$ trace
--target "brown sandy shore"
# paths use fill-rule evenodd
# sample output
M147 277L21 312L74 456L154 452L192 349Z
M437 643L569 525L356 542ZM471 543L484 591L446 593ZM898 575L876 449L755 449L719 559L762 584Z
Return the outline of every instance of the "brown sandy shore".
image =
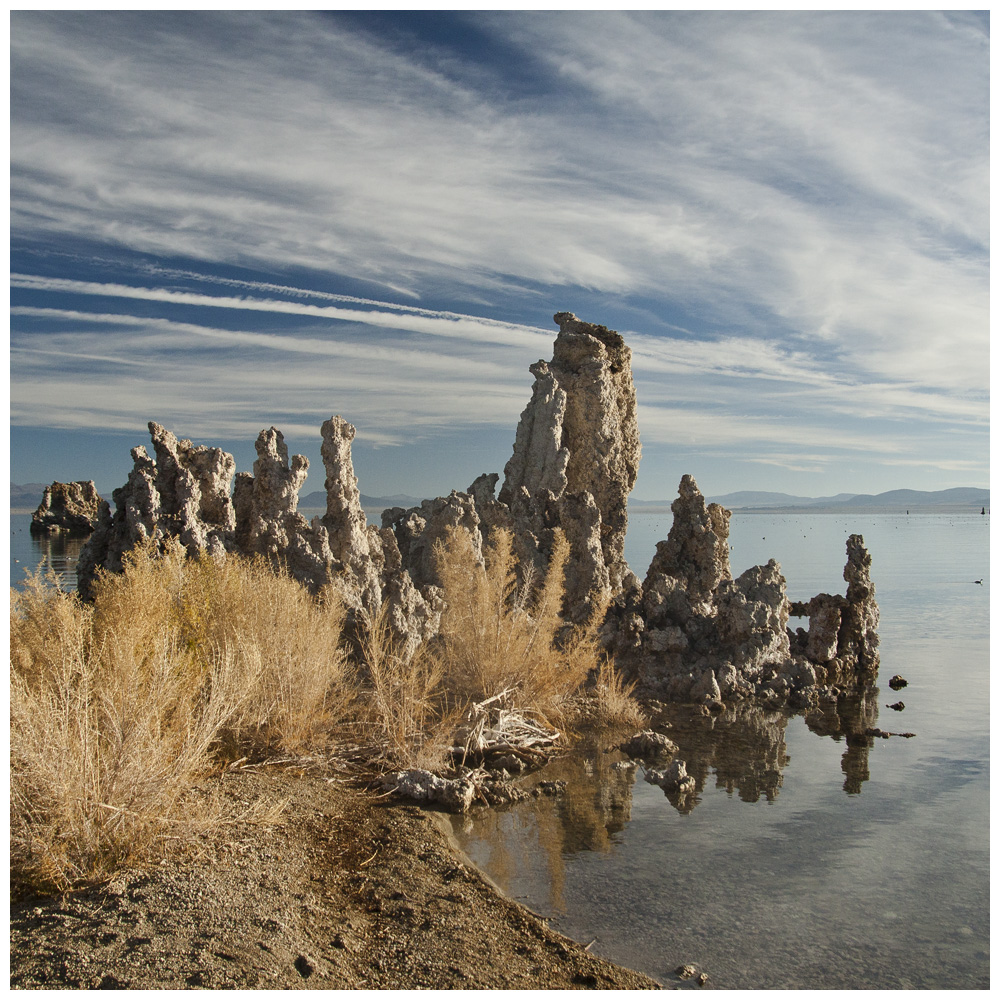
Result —
M457 989L573 988L657 989L658 982L589 954L584 947L550 930L542 919L503 895L450 845L440 818L413 806L390 805L339 778L272 768L227 773L216 790L231 821L151 867L124 872L110 884L61 898L41 897L12 886L10 960L12 988L30 988ZM276 824L240 820L250 803L288 801Z

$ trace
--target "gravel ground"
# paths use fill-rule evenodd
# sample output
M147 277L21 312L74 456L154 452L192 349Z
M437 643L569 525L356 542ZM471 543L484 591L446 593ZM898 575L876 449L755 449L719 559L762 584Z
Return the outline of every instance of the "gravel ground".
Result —
M227 774L219 783L228 814L236 818L251 803L289 801L275 826L233 820L185 849L145 869L124 871L109 884L61 898L41 897L12 886L10 961L12 988L120 988L369 989L661 988L654 980L590 955L583 947L549 929L541 919L502 894L451 847L439 818L414 806L391 805L338 779L271 768Z

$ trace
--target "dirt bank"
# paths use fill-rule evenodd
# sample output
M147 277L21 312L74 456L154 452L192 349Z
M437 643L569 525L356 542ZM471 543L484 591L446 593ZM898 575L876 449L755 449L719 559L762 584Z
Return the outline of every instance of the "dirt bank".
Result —
M189 848L143 870L126 871L110 885L59 900L28 895L14 885L11 915L11 986L15 988L441 988L445 989L508 988L658 989L655 981L590 955L579 945L548 929L538 917L496 891L478 871L463 863L431 816L412 806L389 805L337 778L269 768L228 774L218 784L227 816L236 817L251 803L289 801L276 825L233 819Z

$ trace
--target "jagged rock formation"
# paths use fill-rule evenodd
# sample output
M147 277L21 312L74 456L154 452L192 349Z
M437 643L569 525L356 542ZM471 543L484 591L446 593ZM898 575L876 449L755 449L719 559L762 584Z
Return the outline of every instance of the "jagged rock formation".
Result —
M792 637L794 650L816 664L823 665L830 673L860 672L874 677L879 665L878 638L879 611L875 596L875 589L870 577L871 559L861 535L851 535L847 542L847 562L843 576L848 585L846 596L821 594L805 602L795 602L790 607L791 616L809 618L809 630L798 629Z
M531 400L520 417L512 456L506 466L499 502L510 510L515 527L518 554L524 564L544 565L550 555L553 529L562 528L572 547L566 578L572 584L567 596L567 616L576 621L588 616L593 601L612 597L634 582L624 558L624 542L627 525L627 499L637 476L640 453L635 390L631 372L631 352L619 334L604 327L579 321L572 313L558 313L554 318L560 328L551 362L539 361L529 369L535 377Z
M121 572L123 555L133 548L150 540L160 542L177 537L191 555L202 551L219 556L232 547L235 518L230 492L235 463L233 457L220 449L194 445L188 440L179 440L159 424L151 421L148 425L156 457L155 462L141 445L131 450L134 466L126 485L112 492L116 507L113 518L106 502L101 503L96 528L83 551L77 566L78 584L81 594L89 599L98 569Z
M325 513L309 522L296 508L309 466L305 457L289 454L280 431L272 427L258 435L253 472L236 475L232 457L219 449L193 445L150 422L155 460L141 446L132 450L134 465L127 484L115 492L115 515L101 502L95 530L77 566L81 594L89 597L97 570L121 571L123 553L147 540L179 539L188 552L259 554L277 563L315 592L334 585L357 615L374 614L383 608L394 636L406 651L436 635L443 609L434 549L452 528L468 532L474 557L480 560L491 530L511 531L522 579L544 577L558 530L569 540L564 614L576 623L607 606L601 637L649 694L713 706L747 697L800 704L813 702L822 688L872 678L878 666L878 609L870 576L871 560L859 535L849 538L845 596L820 594L806 602L789 602L778 563L750 568L734 580L729 565L729 510L706 503L692 476L682 477L669 536L660 543L641 584L623 559L628 496L636 479L640 450L629 349L618 333L559 312L552 361L532 364L533 394L521 416L499 496L497 473L482 474L465 491L384 512L381 530L367 524L350 453L356 430L338 415L321 428L327 504ZM809 618L809 629L788 630L789 616Z
M30 528L31 534L41 534L62 531L91 532L98 526L101 501L93 481L78 481L69 483L54 482L45 488L42 501L33 514Z
M674 521L666 540L659 542L647 573L645 588L658 578L669 577L680 582L683 591L692 605L708 603L722 582L731 580L728 545L730 512L717 503L707 505L692 476L684 475L680 482L678 498L671 505Z
M236 515L235 543L237 550L245 554L261 555L280 565L314 592L330 581L334 561L327 532L317 518L311 523L297 511L299 491L308 473L308 460L302 455L289 456L282 432L272 427L261 431L255 443L257 455L252 474L242 473L237 477L234 492Z
M878 610L870 577L871 560L859 535L850 536L847 546L847 597L821 594L807 602L790 603L779 565L772 559L767 565L751 567L734 580L731 575L728 546L730 512L716 504L706 505L692 477L684 475L673 507L674 521L667 539L659 543L642 587L641 600L630 609L620 606L613 610L620 617L631 616L622 626L613 620L607 633L623 659L631 662L647 691L663 697L717 704L722 701L756 696L768 701L814 702L820 688L851 677L872 675L878 666ZM788 627L789 616L810 617L810 628L792 634Z

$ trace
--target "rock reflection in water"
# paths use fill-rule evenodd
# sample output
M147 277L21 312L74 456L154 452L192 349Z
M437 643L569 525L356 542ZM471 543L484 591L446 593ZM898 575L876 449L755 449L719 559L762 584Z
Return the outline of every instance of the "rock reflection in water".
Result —
M775 798L783 780L782 772L788 761L784 736L789 716L786 711L738 702L717 716L705 716L699 709L687 706L667 710L660 718L671 726L670 735L679 747L677 756L685 761L689 775L695 779L695 791L687 795L668 794L667 798L681 813L689 813L701 802L700 795L714 771L715 786L737 794L743 802L757 802L763 795L769 802Z
M565 859L581 852L610 852L631 818L634 784L644 765L630 761L616 746L632 733L603 733L583 739L570 754L545 767L545 779L566 781L566 791L556 798L534 799L502 809L485 809L452 820L458 842L504 888L512 885L525 874L526 866L540 867L536 877L549 888L548 905L556 912L564 912ZM798 713L746 703L733 704L715 716L696 706L665 706L651 724L655 730L666 731L679 748L673 759L683 760L695 786L690 792L664 789L665 798L676 811L688 815L702 802L701 795L714 774L714 787L736 794L742 802L774 801L780 791L790 759L786 745L786 727L800 715L813 733L847 744L842 761L846 793L857 794L869 776L868 754L874 738L866 733L878 721L877 689L864 694L839 697L807 712Z
M785 735L789 720L800 714L747 703L727 707L719 716L705 716L700 709L687 706L666 709L656 721L657 725L669 724L671 737L679 746L677 757L685 761L688 774L695 779L695 791L689 794L667 793L670 803L682 813L690 813L701 800L699 796L714 771L716 787L738 795L743 802L754 803L764 797L769 803L775 799L783 783L783 772L790 759L786 750ZM879 707L876 690L841 696L805 713L805 724L818 735L846 742L847 748L841 761L845 777L844 790L849 794L859 794L863 783L869 779L868 754L874 740L867 732L877 724Z
M565 856L585 852L605 852L611 850L615 835L623 831L631 816L632 792L636 771L635 766L621 765L622 755L603 752L608 740L588 738L575 747L572 753L547 765L544 774L546 780L566 780L566 791L558 797L533 800L504 809L484 809L475 814L452 818L456 835L463 848L468 848L473 840L479 846L472 859L503 887L507 887L523 870L522 850L527 842L543 856L545 871L539 875L549 884L549 905L556 911L564 911Z
M877 691L873 690L850 696L844 696L834 702L829 702L807 713L805 721L810 730L822 736L830 736L836 741L844 740L847 745L840 764L845 775L844 789L847 794L860 794L863 783L870 779L869 762L869 751L874 743L874 737L866 732L875 727L878 720L879 710Z
M31 562L25 569L33 572L41 564L44 570L51 570L56 576L62 589L71 591L76 589L76 567L80 554L90 535L90 532L75 532L60 530L44 534L32 534L30 538L31 552Z

